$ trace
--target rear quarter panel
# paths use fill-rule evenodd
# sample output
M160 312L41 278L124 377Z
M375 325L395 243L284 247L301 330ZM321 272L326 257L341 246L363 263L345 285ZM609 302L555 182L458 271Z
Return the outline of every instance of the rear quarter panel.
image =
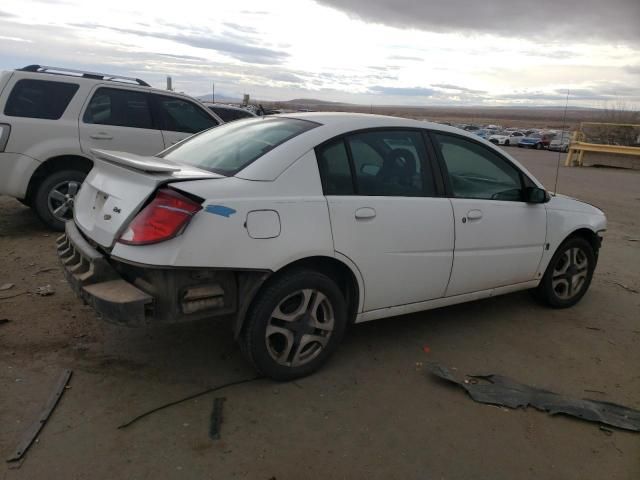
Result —
M180 267L197 267L277 270L296 260L317 255L334 256L333 241L326 199L323 194L314 153L310 150L274 181L253 181L233 178L220 182L206 180L175 183L173 187L205 198L204 207L192 220L183 234L171 240L154 245L142 246L115 245L112 254L121 259L145 264ZM258 210L273 210L277 212L280 222L280 234L273 238L251 238L245 225L249 212ZM215 212L218 205L235 211L227 216ZM214 212L206 211L209 205Z

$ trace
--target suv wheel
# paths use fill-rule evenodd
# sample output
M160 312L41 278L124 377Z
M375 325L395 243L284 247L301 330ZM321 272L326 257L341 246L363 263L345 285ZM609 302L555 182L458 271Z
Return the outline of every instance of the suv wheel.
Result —
M286 381L311 374L324 364L337 348L343 336L347 321L347 306L341 291L333 280L321 273L308 270L298 270L281 277L259 293L249 313L240 338L240 344L244 354L259 372L275 380Z
M595 267L596 259L593 248L588 241L580 237L572 237L565 241L558 249L551 260L540 284L535 291L535 296L544 303L555 308L566 308L574 305L583 297L590 285Z
M505 146L509 146L510 145L510 141L507 139L504 144Z
M60 231L64 230L64 223L73 217L73 206L75 197L80 187L86 176L86 173L78 170L63 170L51 174L42 181L37 190L34 197L33 206L40 218L49 228Z

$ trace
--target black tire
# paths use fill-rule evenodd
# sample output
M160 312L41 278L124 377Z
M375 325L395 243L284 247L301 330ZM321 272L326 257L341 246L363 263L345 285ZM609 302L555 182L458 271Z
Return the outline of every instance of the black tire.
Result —
M535 146L535 147L537 150L541 150L543 147L544 146L540 143L537 143Z
M592 279L596 264L596 255L592 246L585 238L573 236L569 238L562 243L552 258L539 285L533 292L535 297L542 303L553 308L567 308L576 304L584 295L588 289ZM576 267L576 275L580 272L578 261L570 265L565 275L556 273L561 270L567 260L567 252L576 251L577 248L581 253L581 257L586 261L585 276L576 291L572 292L573 279L569 277L571 268ZM562 293L568 289L569 298ZM559 283L554 288L554 280Z
M504 145L507 146L509 146L510 145L510 141L509 140L505 140L505 141Z
M523 148L523 145L518 144L518 148Z
M240 347L244 354L258 372L276 381L285 381L309 375L321 367L336 350L343 337L347 322L347 306L342 293L334 281L322 273L309 270L295 270L285 274L266 285L256 298L249 311L239 339ZM317 342L301 343L307 333L317 338L326 332L309 325L308 309L304 308L304 303L297 304L299 295L301 303L305 301L305 293L310 291L322 293L323 321L327 321L333 314L333 329L326 337L324 346ZM275 317L276 311L294 316L303 311L302 316L294 321L286 321ZM305 353L308 346L312 356L302 364L294 365L299 354ZM277 331L273 333L273 329L285 329L294 337L290 339ZM320 297L312 292L306 304L313 304ZM293 302L293 312L287 313L286 302ZM279 361L275 358L280 352L282 355ZM268 326L272 332L268 337L267 330ZM317 348L317 354L310 349ZM325 302L330 303L330 310ZM295 333L292 328L299 329Z
M63 170L52 173L42 180L35 193L32 206L40 218L49 228L59 231L63 231L65 222L63 217L57 217L50 206L49 197L53 190L66 183L80 186L88 173L78 170ZM69 207L64 211L66 217L71 218L72 212L72 199ZM75 197L75 194L69 197Z

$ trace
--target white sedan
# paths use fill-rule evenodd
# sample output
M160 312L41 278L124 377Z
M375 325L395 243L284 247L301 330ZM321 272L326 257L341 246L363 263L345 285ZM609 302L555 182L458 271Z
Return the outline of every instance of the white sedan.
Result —
M243 352L261 373L278 380L292 379L315 371L335 351L348 324L436 308L531 288L539 299L555 308L571 307L585 294L590 284L607 218L594 206L560 195L552 195L518 162L488 142L449 126L383 116L337 113L304 113L242 120L203 132L153 157L118 152L94 151L95 164L77 196L74 215L57 245L67 278L78 294L108 320L125 325L145 325L229 316Z
M526 136L522 132L514 131L507 131L503 132L489 136L488 139L491 143L498 145L502 145L507 146L511 145L513 146L517 146L520 140Z

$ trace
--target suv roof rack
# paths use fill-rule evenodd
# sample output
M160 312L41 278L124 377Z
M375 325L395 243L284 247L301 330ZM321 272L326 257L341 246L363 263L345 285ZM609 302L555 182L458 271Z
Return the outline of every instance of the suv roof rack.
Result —
M151 87L148 83L140 79L131 77L101 73L89 72L61 67L46 66L40 65L29 65L17 70L22 71L41 73L49 73L53 74L79 76L83 78L88 78L100 80L104 80L122 82L130 82L142 86Z

